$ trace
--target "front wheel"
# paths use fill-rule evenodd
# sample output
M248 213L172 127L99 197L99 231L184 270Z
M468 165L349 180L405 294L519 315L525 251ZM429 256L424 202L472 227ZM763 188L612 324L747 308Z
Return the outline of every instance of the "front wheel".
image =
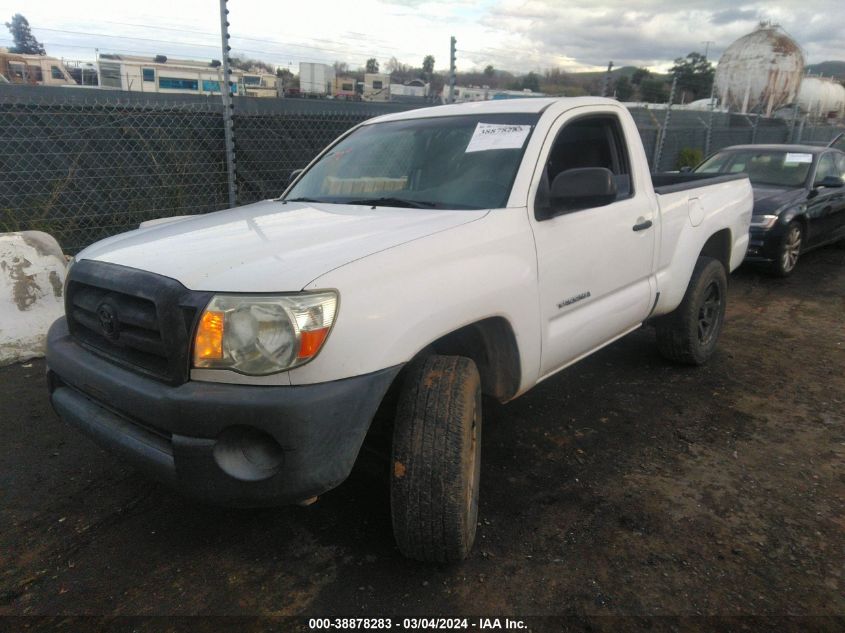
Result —
M405 380L398 404L393 440L391 484L391 511L394 534L400 550L405 556L427 562L454 562L466 558L472 548L476 531L480 474L481 412L481 382L475 363L467 357L432 355L411 365Z
M727 278L724 266L716 259L702 256L698 259L685 295L681 303L675 311L661 318L656 325L658 349L664 357L676 362L694 365L704 364L714 353L723 324L727 297Z
M788 225L779 247L777 260L772 263L771 269L773 274L780 277L787 277L793 272L796 266L801 252L803 240L803 231L802 226L798 221L793 221Z

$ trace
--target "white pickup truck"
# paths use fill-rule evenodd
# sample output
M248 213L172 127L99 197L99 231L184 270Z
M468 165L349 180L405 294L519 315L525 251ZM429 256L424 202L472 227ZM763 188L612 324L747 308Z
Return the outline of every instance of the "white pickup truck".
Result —
M392 403L391 511L396 540L404 555L428 561L455 561L467 556L476 534L483 394L505 402L648 321L655 323L659 350L671 360L700 365L712 355L724 321L727 275L745 256L753 195L746 176L651 175L635 123L624 107L610 99L586 98L524 99L425 108L371 119L348 131L298 174L282 198L200 216L164 221L93 244L76 256L65 286L66 315L50 329L47 358L52 405L62 418L159 478L196 497L217 503L247 506L305 502L340 484L349 474L376 411Z

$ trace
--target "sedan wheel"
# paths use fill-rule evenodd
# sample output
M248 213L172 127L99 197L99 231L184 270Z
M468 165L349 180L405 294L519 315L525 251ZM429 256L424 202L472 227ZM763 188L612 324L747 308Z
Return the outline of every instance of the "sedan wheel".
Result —
M798 261L801 251L803 239L803 231L801 225L797 222L793 222L788 227L785 235L782 240L778 261L773 265L773 271L777 276L786 277L792 273Z

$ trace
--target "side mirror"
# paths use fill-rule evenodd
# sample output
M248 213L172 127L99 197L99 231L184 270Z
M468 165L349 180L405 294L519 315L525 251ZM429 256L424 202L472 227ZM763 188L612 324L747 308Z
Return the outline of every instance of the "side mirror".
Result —
M564 171L558 174L552 183L549 196L553 212L570 211L608 205L616 200L617 190L613 174L608 168L577 168Z
M682 173L688 173L692 172L692 167L690 166L681 166L679 172Z
M836 188L840 188L845 186L845 181L842 177L832 176L827 176L822 180L814 185L815 187Z
M292 184L299 176L304 170L302 169L297 169L292 171L289 177L288 184Z

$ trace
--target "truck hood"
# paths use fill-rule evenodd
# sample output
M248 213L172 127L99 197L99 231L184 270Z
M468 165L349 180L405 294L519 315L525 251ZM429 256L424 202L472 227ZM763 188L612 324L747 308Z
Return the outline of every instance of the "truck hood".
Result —
M487 210L429 210L353 205L291 203L269 200L238 208L176 220L140 229L105 239L85 249L76 258L108 262L151 272L175 279L190 289L228 292L272 292L300 290L313 280L331 270L374 253L482 218L487 214Z

